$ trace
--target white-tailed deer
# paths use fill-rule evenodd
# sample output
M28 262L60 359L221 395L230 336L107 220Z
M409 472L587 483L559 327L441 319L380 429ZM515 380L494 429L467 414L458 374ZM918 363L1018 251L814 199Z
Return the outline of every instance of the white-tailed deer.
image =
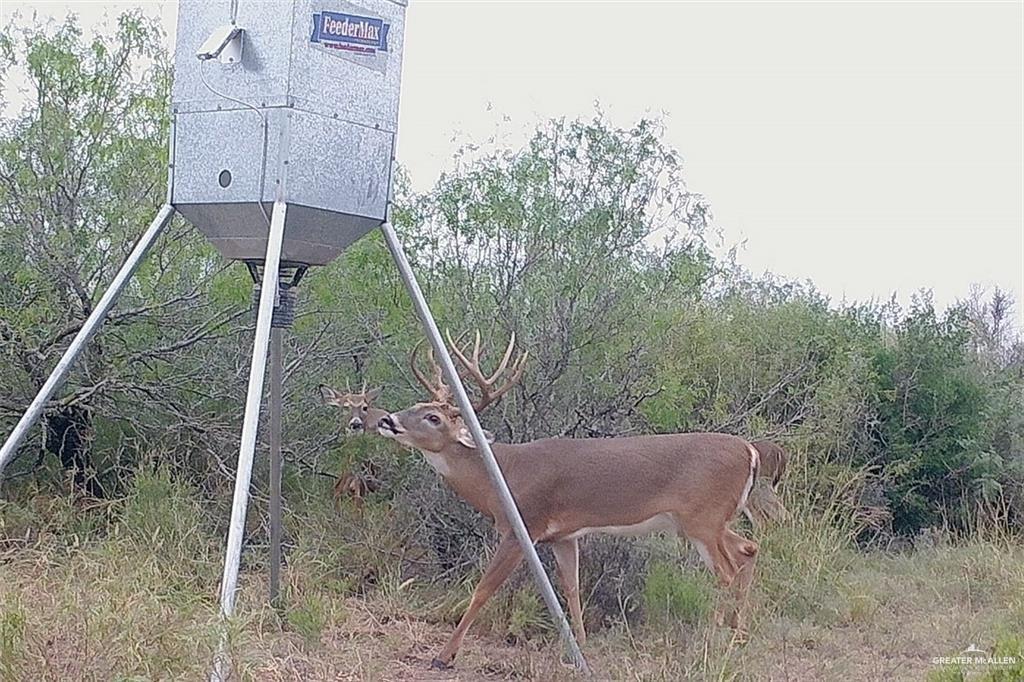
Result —
M376 424L384 416L389 415L388 411L372 406L380 394L382 389L378 388L367 391L365 382L360 392L354 393L347 387L344 393L322 384L318 387L324 404L335 406L343 410L349 410L349 420L346 426L350 433L376 433Z
M634 535L663 530L690 539L706 565L731 592L734 600L725 616L731 626L743 632L745 603L759 546L729 529L729 525L746 503L757 474L760 459L757 449L739 437L718 433L692 433L600 439L549 438L522 444L493 444L492 449L533 541L551 545L575 632L581 644L586 641L579 592L579 538L592 533ZM433 399L385 417L378 424L379 433L422 452L429 463L466 502L493 520L502 538L452 637L431 664L437 667L449 667L479 610L519 564L523 554L503 512L470 433L435 362L434 381L429 381L417 367L416 348L411 357L414 374ZM452 352L465 374L474 380L482 395L473 407L480 412L508 391L522 376L526 355L512 362L514 334L495 372L487 377L480 367L480 338L478 333L471 359L448 337ZM499 386L495 385L507 370L512 375Z
M352 392L346 387L344 394L325 385L320 385L319 390L324 403L350 412L347 428L350 433L360 433L377 434L376 424L384 417L388 415L388 411L373 406L373 402L378 398L381 392L380 388L367 391L365 383L359 393ZM336 508L340 507L341 497L350 496L357 509L362 509L363 500L367 493L377 491L379 484L373 464L369 462L365 472L359 473L344 471L336 478L333 488L333 499Z

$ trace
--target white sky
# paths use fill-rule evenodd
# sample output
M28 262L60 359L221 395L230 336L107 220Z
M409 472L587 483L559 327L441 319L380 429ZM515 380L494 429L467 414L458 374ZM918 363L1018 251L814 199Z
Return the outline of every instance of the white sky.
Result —
M590 114L596 99L616 123L628 125L644 114L667 114L667 141L682 152L689 188L707 196L728 244L747 241L739 260L757 274L767 269L789 278L809 279L835 300L899 297L905 303L918 288L931 288L940 307L968 294L972 284L1001 287L1014 293L1018 325L1024 326L1024 43L1024 2L683 2L470 2L412 0L408 14L398 157L420 190L431 185L460 142L486 139L498 131L511 143L522 141L533 123L544 118ZM88 31L104 16L140 5L162 21L172 41L176 11L175 2L0 2L0 18L5 25L15 11L61 17L74 10Z

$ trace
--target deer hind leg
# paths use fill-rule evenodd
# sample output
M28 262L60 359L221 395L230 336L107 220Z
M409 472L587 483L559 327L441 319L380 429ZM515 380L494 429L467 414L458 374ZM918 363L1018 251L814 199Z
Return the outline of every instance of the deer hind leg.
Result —
M749 589L753 579L758 549L757 543L747 539L728 528L724 528L720 540L722 550L727 553L731 560L737 567L735 578L730 587L731 598L733 603L727 620L729 625L742 637L746 637L746 614Z
M696 526L692 524L686 524L683 518L677 516L677 523L679 528L678 535L687 539L695 546L704 564L716 577L722 587L729 587L732 583L738 569L728 553L724 552L720 541L721 529L711 526Z
M723 551L722 543L720 542L721 532L703 528L681 528L680 536L685 537L695 546L704 564L716 577L720 586L724 589L729 589L735 581L738 571L738 567L727 552ZM730 609L723 609L720 604L715 607L714 619L716 624L721 624L729 618Z
M460 647L466 632L485 603L506 580L522 560L522 551L515 536L510 532L505 534L474 592L469 605L466 611L448 642L431 664L435 668L448 668Z
M579 554L578 541L573 538L552 543L551 545L556 563L558 574L565 596L578 643L582 646L586 640L586 634L582 616L579 588Z

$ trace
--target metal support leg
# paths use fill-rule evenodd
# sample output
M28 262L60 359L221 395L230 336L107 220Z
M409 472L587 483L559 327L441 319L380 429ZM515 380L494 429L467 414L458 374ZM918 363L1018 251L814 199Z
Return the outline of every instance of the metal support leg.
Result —
M227 618L233 614L236 594L241 552L256 442L274 305L277 291L279 267L287 205L282 201L276 201L273 207L256 325L233 500L232 512L226 550L220 598L222 617ZM228 668L225 631L217 656L211 679L219 682L227 679Z
M381 228L392 256L399 270L427 336L441 365L448 383L452 389L457 403L478 447L492 483L497 491L504 511L521 546L539 589L553 619L570 651L576 665L581 671L589 673L587 664L535 549L534 544L517 509L514 499L505 481L474 410L431 313L402 247L394 230L390 223L384 223Z
M25 437L42 412L47 402L66 378L75 360L98 330L151 246L173 216L174 210L170 204L164 204L153 221L137 243L103 295L80 329L40 390L0 450L0 477L7 463L12 460Z
M271 335L271 367L270 390L271 423L270 428L270 496L269 506L270 522L270 561L269 596L272 603L277 602L280 592L281 546L282 527L281 522L281 487L282 465L281 449L282 439L282 385L283 381L282 352L282 328L273 328Z

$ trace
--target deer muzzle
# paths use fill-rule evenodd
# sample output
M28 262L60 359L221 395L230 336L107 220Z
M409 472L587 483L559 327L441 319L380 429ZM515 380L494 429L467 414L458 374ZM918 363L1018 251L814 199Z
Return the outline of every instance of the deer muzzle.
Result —
M379 420L377 426L378 433L383 436L390 437L396 437L404 431L401 427L397 419L394 415L386 415Z

